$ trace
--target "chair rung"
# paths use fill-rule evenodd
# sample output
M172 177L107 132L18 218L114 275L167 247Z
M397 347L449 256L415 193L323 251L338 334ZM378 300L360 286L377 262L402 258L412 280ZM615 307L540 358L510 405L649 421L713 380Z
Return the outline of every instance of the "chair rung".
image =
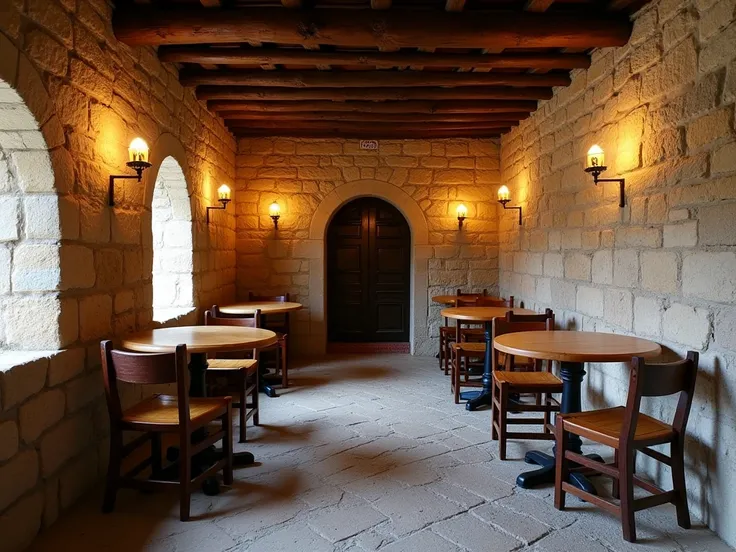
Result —
M514 403L507 405L507 409L510 413L517 412L559 412L559 408L554 406L544 405L534 405Z
M149 456L135 466L122 476L124 478L133 478L143 471L145 469L152 464L152 460Z
M597 462L579 454L570 451L566 451L565 454L566 459L577 463L588 468L595 470L605 475L618 479L619 477L619 473L617 469L608 464Z
M505 422L509 425L535 425L544 424L545 422L543 418L508 418Z
M637 449L644 454L652 458L669 466L671 466L671 457L667 456L664 454L655 450L645 447L646 448Z
M633 482L638 486L653 494L660 494L666 492L655 484L651 483L640 478L636 476L633 476Z
M203 440L198 443L192 447L191 452L192 456L196 455L206 448L212 445L216 442L223 439L224 435L225 435L224 431L220 430L210 434Z
M192 480L191 484L195 487L197 486L206 479L214 475L219 471L223 469L226 464L225 459L221 459L215 463L206 470Z
M591 503L620 518L620 508L614 503L581 490L569 483L562 481L562 490L574 495L583 500Z
M121 452L121 457L126 457L133 451L151 439L154 433L144 433L123 446Z
M664 491L661 493L633 500L634 511L638 511L674 501L677 497L677 493L674 491Z
M554 440L555 438L554 434L544 433L537 433L515 432L508 432L507 430L506 437L512 439L518 439L541 440Z

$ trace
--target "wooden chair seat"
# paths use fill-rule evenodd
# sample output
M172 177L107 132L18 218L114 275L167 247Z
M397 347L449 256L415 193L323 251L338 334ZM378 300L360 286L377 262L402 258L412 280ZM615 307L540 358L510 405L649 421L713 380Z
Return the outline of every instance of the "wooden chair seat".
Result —
M246 370L249 375L253 374L257 368L258 361L254 359L208 359L208 370Z
M149 430L148 426L170 426L174 429L178 429L180 421L178 400L176 396L166 395L154 395L123 412L121 422L132 429L134 427L140 430ZM189 398L189 409L190 419L193 426L200 426L225 414L227 410L227 406L230 401L230 397L218 397L214 398Z
M456 342L451 345L452 349L456 350L460 350L469 353L475 353L484 354L486 349L485 343L475 342L462 342L458 343Z
M439 329L441 334L443 334L450 337L454 339L455 334L455 330L456 331L454 326L441 326Z
M506 383L514 387L544 387L546 392L554 392L552 393L562 392L563 381L550 372L545 371L535 372L501 371L493 371L493 377L496 382L501 383Z
M619 442L626 417L626 409L622 406L605 409L571 414L560 415L565 431L570 431L578 435L615 448L619 448ZM650 445L669 442L673 439L674 433L673 427L656 419L644 414L639 414L634 437L634 442Z

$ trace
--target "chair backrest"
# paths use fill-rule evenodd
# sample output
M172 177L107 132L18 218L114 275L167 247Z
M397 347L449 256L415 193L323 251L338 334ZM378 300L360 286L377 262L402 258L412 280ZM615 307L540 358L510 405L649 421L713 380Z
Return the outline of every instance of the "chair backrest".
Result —
M216 325L227 326L248 327L257 328L261 327L261 309L255 309L252 313L235 315L222 313L216 304L209 310L205 311L204 317L205 325Z
M640 411L642 397L659 397L680 394L672 426L678 434L684 435L692 403L699 360L699 353L694 351L688 351L686 358L675 362L658 364L648 363L641 357L633 357L632 362L629 389L626 407L626 415L622 432L622 441L633 440Z
M457 289L456 294L457 297L468 296L478 297L481 296L487 296L487 289L483 289L481 294L477 292L463 293L460 289Z
M516 314L512 311L508 311L506 314L506 322L546 322L547 319L551 319L554 326L555 315L552 309L547 308L543 314Z
M249 292L249 301L257 301L280 302L289 302L289 293L282 295L271 296L261 295L257 295L252 292Z
M455 307L462 307L477 306L477 302L480 298L473 296L457 296L455 303Z
M501 307L514 308L514 296L510 296L509 299L496 298L490 297L480 297L476 302L476 306L483 307Z
M108 411L112 422L118 422L122 416L122 409L117 385L118 381L136 384L165 384L176 383L179 408L180 423L188 423L189 417L189 409L188 388L189 376L187 364L187 349L185 344L177 345L174 353L137 353L113 349L111 340L101 341L101 353L102 367Z
M530 331L550 331L554 329L554 318L546 318L542 321L529 321L511 322L507 320L512 311L508 311L505 317L497 317L492 320L492 339L505 334L512 333ZM492 369L510 369L514 364L514 355L505 355L505 361L503 367L499 363L500 352L494 347L492 350ZM541 362L535 362L536 366L541 367Z

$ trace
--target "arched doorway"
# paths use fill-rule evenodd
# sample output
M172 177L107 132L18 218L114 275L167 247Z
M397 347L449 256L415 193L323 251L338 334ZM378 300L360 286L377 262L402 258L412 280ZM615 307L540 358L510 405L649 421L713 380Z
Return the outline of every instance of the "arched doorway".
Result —
M387 202L374 197L363 197L349 202L339 209L330 223L327 232L327 312L328 340L333 343L346 342L385 342L402 343L409 342L411 270L411 232L408 223L399 210Z

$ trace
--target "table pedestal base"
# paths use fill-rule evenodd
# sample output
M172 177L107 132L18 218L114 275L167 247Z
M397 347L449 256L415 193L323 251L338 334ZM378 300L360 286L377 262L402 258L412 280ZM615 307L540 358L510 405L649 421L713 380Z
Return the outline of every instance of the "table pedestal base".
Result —
M525 455L524 462L540 466L540 468L532 471L525 472L517 476L516 482L519 487L526 489L532 488L546 484L554 483L555 479L555 469L556 463L555 456L539 451L530 451ZM572 463L568 481L575 486L591 494L597 494L596 489L585 475L576 472L575 470L583 467ZM597 454L584 455L594 461L603 463L603 459Z

